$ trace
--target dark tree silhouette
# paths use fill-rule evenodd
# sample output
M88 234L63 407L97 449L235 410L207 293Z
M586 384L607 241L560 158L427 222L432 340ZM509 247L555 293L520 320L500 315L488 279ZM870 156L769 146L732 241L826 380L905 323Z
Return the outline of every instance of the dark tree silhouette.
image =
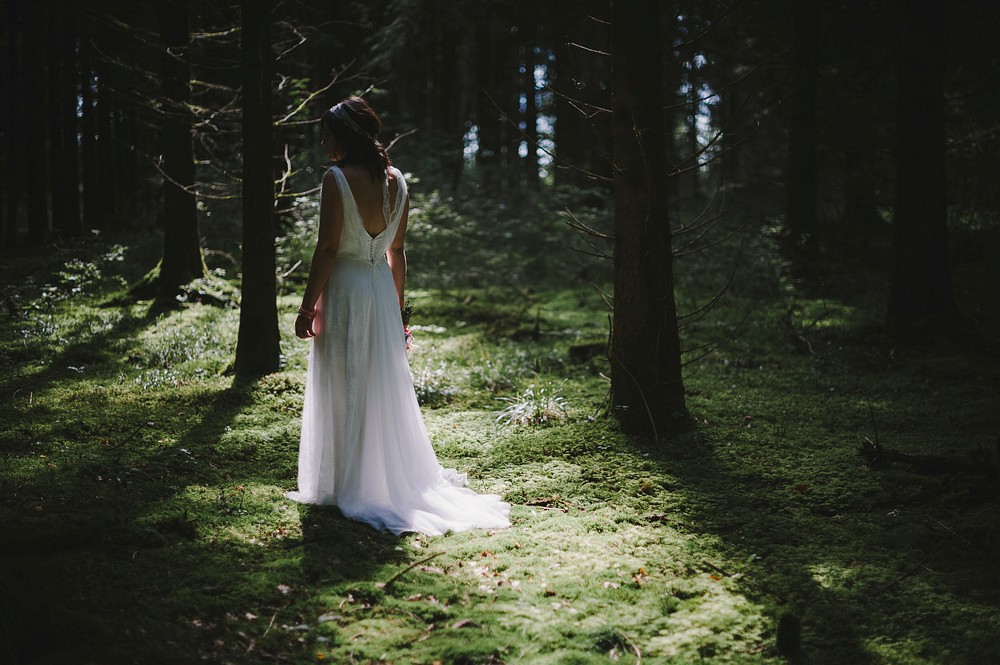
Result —
M247 379L280 369L281 359L276 299L276 276L274 202L275 198L272 168L273 139L272 94L273 56L271 52L270 18L271 0L243 0L241 4L242 27L243 109L242 125L243 147L243 171L242 194L243 215L242 298L235 366L236 378Z
M609 102L607 89L611 74L609 70L610 60L602 53L608 50L608 34L605 26L588 13L594 10L593 3L587 2L578 9L566 8L553 27L553 62L549 68L551 84L556 92L554 103L555 127L555 153L557 160L555 179L556 183L592 187L601 183L593 177L611 177L609 168L612 136L611 117L606 111Z
M195 161L193 152L190 114L187 106L191 98L190 71L184 51L190 39L189 28L189 9L187 0L159 0L157 6L162 44L161 73L164 96L161 135L161 168L164 174L162 224L164 232L163 255L157 270L150 274L153 290L159 298L171 298L179 287L205 274L199 235L196 200L191 190L195 183Z
M612 38L615 235L614 268L614 317L611 348L613 409L626 431L667 436L687 419L681 373L680 350L674 290L671 230L668 217L667 172L663 121L661 44L659 38L660 4L617 1L612 4Z
M100 204L98 189L97 136L97 120L94 69L93 59L94 51L93 44L94 34L92 17L85 13L81 16L80 27L81 35L79 51L80 64L81 116L80 120L81 134L81 173L83 188L82 210L84 227L92 229L104 227L103 209Z
M0 83L1 89L3 120L2 126L4 154L2 180L0 184L4 197L4 205L3 246L10 249L18 244L17 231L17 223L23 171L19 166L22 162L22 133L15 125L19 117L18 106L20 96L12 93L19 88L20 80L19 52L17 36L20 30L20 17L21 11L18 3L8 2L4 9L4 46L3 79Z
M48 204L46 144L47 130L47 108L44 82L45 36L45 6L41 3L28 3L23 6L22 67L22 89L25 100L30 100L30 109L22 107L25 137L25 188L29 243L36 244L45 240L48 234Z
M786 219L789 247L799 258L809 259L815 254L818 242L817 233L817 86L819 22L817 0L794 0L793 17L793 47L791 52L794 76L790 98L790 109L788 143L788 168L786 174Z
M906 328L916 325L946 323L954 314L947 244L946 211L944 70L945 66L944 0L909 0L900 6L898 33L898 125L896 203L894 226L895 259L887 320L893 328Z
M81 232L79 202L77 120L75 23L76 5L68 3L52 16L48 24L48 37L49 41L47 70L49 125L50 187L52 206L52 226L54 231L62 235L77 235Z

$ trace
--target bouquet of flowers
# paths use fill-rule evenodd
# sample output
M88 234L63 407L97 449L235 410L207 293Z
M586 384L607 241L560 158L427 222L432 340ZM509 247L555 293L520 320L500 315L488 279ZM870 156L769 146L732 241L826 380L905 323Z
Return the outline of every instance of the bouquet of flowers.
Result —
M406 301L405 305L401 308L401 317L403 325L404 340L406 351L412 350L413 337L409 327L409 322L413 312L413 307L411 301Z

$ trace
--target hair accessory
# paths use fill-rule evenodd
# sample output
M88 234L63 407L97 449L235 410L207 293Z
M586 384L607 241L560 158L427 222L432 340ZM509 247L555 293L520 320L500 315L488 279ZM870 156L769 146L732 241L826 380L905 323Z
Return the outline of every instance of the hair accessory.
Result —
M349 127L352 131L365 137L370 140L374 141L375 137L367 132L358 125L351 116L351 114L343 107L343 103L339 103L331 109L331 114Z

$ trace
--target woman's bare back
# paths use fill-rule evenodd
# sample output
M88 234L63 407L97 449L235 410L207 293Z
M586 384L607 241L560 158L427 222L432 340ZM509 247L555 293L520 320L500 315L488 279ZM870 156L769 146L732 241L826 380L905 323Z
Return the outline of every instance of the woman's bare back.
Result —
M369 170L361 164L346 164L341 169L347 180L361 216L362 222L366 231L373 237L381 233L388 226L383 210L383 184L380 180L373 181ZM398 189L398 184L390 168L388 182L390 209L396 197Z

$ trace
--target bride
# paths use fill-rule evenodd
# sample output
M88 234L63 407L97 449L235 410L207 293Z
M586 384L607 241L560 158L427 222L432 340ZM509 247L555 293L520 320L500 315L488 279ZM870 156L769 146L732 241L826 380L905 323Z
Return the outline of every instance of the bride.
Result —
M509 506L496 495L479 495L465 487L465 475L441 467L431 446L415 396L408 365L400 309L403 303L406 266L404 246L409 207L406 184L400 171L393 166L376 136L381 126L380 118L362 98L350 97L328 110L322 117L323 146L335 164L323 177L318 239L294 330L299 338L312 340L306 382L298 467L298 490L285 496L303 503L336 505L344 515L396 533L417 532L432 535L477 528L509 527Z

